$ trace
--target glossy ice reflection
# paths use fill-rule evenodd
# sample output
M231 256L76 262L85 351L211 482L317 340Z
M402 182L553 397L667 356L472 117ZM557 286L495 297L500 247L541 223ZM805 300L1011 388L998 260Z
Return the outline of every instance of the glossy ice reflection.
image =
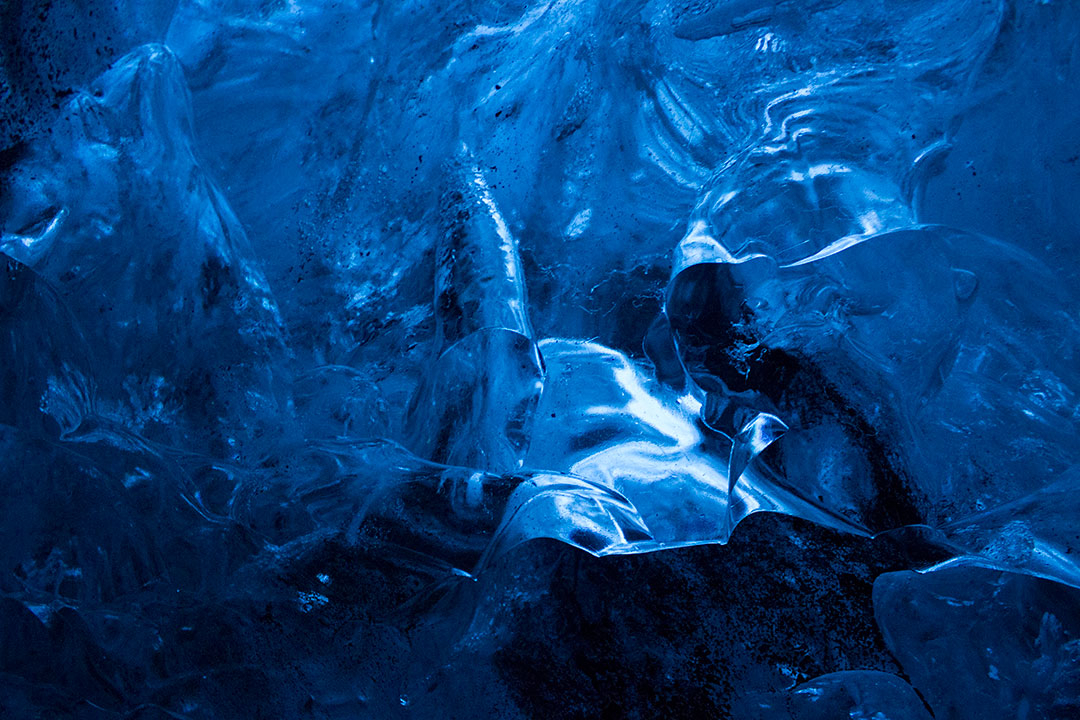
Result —
M16 5L0 10L2 117L0 167L0 709L13 717L595 717L1071 717L1077 706L1071 595L1080 585L1076 523L1080 433L1075 215L1078 13L1068 2L880 0L388 3L182 0L178 2Z

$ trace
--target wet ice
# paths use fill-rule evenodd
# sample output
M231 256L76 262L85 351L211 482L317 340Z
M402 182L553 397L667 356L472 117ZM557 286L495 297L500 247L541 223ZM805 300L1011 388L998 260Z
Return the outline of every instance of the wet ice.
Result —
M3 707L11 716L179 717L596 716L873 717L1067 717L1074 709L1075 493L1080 438L1073 250L1060 206L1076 181L1060 119L1075 72L1075 12L1061 4L836 2L406 4L183 2L140 13L4 10L13 57L84 58L51 108L34 99L43 82L33 61L4 59L2 80L20 121L4 119L0 304L3 652ZM1021 106L1013 87L1050 88L1023 119L1049 136L1030 140L1033 170L1000 163L981 191L971 131L1005 134ZM673 630L666 623L785 607L786 598L816 597L824 645L779 622ZM121 24L118 42L86 61L97 35ZM775 587L762 598L740 572L753 566ZM1004 187L1047 199L1005 209ZM598 590L597 575L633 596L628 606ZM718 566L741 583L719 599L702 588L726 586ZM641 695L636 677L666 690Z

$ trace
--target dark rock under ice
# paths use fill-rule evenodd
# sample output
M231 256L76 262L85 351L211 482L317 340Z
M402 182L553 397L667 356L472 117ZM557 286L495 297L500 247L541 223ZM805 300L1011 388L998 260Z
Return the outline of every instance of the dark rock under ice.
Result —
M0 717L110 720L300 718L733 718L745 720L1080 718L1080 313L1080 6L1064 0L537 0L128 0L30 3L0 2Z

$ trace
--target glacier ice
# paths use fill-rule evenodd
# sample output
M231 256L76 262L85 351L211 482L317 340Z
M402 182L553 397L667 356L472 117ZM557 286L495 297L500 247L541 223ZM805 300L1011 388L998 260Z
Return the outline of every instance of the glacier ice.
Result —
M816 0L414 2L201 0L87 2L0 7L0 697L4 716L121 718L342 717L1070 717L1076 713L1080 352L1076 297L1077 81L1080 15L1064 2Z
M276 379L271 359L285 352L278 310L244 232L221 193L201 169L194 153L188 94L183 71L173 54L162 46L143 46L127 55L68 103L49 136L34 145L12 173L13 191L20 200L7 216L15 228L50 220L29 243L25 234L6 237L3 246L13 259L27 263L67 301L90 345L98 396L87 399L151 440L181 445L201 436L201 446L224 457L242 451L243 442L255 439L288 402L288 388ZM71 164L55 165L55 157L70 157ZM91 416L92 406L79 411Z
M1047 580L969 562L944 565L924 574L905 572L882 574L874 584L874 607L886 641L906 672L941 717L1031 717L1062 718L1074 716L1080 704L1077 659L1080 646L1076 636L1076 589Z
M863 718L884 717L900 720L924 720L931 717L914 690L896 676L874 671L849 671L822 676L784 693L743 697L733 716L750 720L802 720L838 718L846 716Z

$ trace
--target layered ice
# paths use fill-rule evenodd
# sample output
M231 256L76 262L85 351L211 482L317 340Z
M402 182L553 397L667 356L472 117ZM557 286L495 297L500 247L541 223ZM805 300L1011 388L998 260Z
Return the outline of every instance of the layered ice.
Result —
M1074 193L1077 149L1062 118L1075 115L1077 12L1065 3L833 1L398 3L179 0L130 10L114 5L2 9L4 117L0 163L0 708L13 717L570 717L903 718L1070 717L1077 711L1076 522L1080 434Z

